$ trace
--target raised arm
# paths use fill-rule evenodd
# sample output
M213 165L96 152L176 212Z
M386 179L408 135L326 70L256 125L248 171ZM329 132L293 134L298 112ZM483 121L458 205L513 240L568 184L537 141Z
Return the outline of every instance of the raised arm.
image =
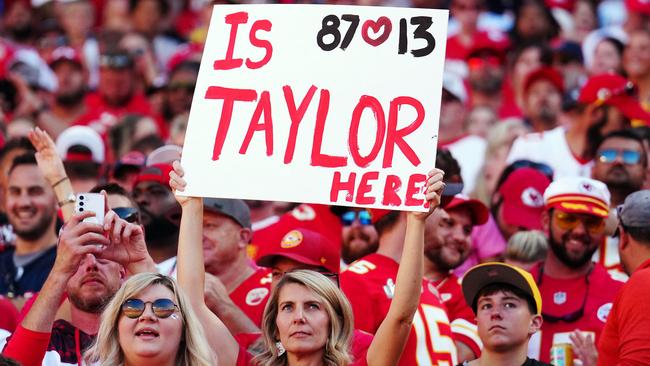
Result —
M224 324L207 306L204 299L205 272L202 243L203 200L199 197L190 197L175 195L182 208L182 214L179 235L177 262L177 276L179 285L187 296L203 327L210 345L217 356L220 365L234 365L237 359L239 348L236 341ZM182 177L184 173L178 161L173 163L174 171L170 172L170 186L175 192L184 190L186 183Z
M103 248L109 245L109 241L105 236L102 226L97 224L81 222L84 218L92 216L93 212L85 212L73 216L60 233L55 263L32 307L21 323L21 329L11 338L3 352L4 355L11 357L26 365L39 365L46 352L47 342L42 343L37 349L31 348L28 354L19 346L25 342L24 337L34 332L49 336L68 281L77 271L85 257L89 254L99 257L103 253Z
M68 222L74 213L74 201L70 199L74 194L71 183L66 173L63 163L56 150L56 146L54 142L46 132L37 127L28 133L28 138L37 151L35 155L39 168L47 180L52 186L63 215L64 222Z
M426 195L429 211L425 213L416 212L408 213L407 220L407 225L401 259L397 275L394 295L386 317L381 323L369 348L367 355L368 366L390 365L394 366L398 363L409 336L414 315L417 310L422 289L423 267L424 233L425 220L440 203L440 193L443 187L442 178L444 173L438 169L434 169L429 174L426 191Z

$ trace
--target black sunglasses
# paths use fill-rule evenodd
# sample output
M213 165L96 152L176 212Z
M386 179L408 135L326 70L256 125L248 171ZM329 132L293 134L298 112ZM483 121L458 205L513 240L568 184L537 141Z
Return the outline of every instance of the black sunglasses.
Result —
M536 170L545 175L549 180L549 181L553 181L553 177L554 173L553 169L548 165L543 163L539 163L528 160L517 160L506 167L502 173L498 181L496 187L497 191L501 186L513 172L519 169L526 168L531 168Z
M196 86L196 84L194 83L174 82L167 85L166 89L171 92L174 92L182 90L188 93L189 94L193 94Z
M154 315L159 318L167 318L176 312L178 306L170 299L161 298L151 302L146 302L139 299L127 299L121 306L121 310L122 314L129 318L134 319L140 317L144 312L147 304L151 304Z
M139 211L137 208L129 207L117 207L112 209L120 218L130 223L138 223L140 222L139 217Z
M543 312L542 313L543 320L550 323L557 323L561 321L567 323L571 323L576 321L583 317L587 300L589 296L590 282L589 277L593 269L593 265L589 270L585 276L585 280L586 286L585 294L580 308L577 310L563 316L555 316L547 314ZM544 271L543 268L544 266L542 262L539 271L539 282L537 283L538 287L541 287L542 280Z

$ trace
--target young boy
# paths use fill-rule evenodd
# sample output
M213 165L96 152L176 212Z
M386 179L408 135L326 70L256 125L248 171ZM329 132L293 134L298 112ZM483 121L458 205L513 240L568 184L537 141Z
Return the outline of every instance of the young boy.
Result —
M532 276L524 270L502 263L492 262L478 265L470 269L465 275L462 281L462 287L464 298L476 315L479 336L483 344L483 349L479 359L463 363L462 366L490 365L511 366L550 366L527 357L528 342L531 336L540 329L542 322L541 309L542 305L540 293Z

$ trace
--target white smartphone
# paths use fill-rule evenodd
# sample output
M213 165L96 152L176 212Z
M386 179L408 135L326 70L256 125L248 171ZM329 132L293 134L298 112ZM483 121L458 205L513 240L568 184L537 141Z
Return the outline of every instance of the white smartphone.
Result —
M76 195L75 210L76 213L80 213L90 211L94 212L96 216L88 217L82 221L87 222L96 223L102 225L104 220L105 206L105 200L104 196L98 193L80 193Z

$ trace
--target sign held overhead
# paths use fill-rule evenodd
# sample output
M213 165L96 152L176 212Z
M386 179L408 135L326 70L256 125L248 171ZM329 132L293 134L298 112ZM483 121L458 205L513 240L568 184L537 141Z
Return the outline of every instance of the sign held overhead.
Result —
M443 10L347 6L292 5L227 5L214 7L189 120L182 161L186 171L186 195L331 204L423 211L426 174L434 165L442 84L448 11Z

